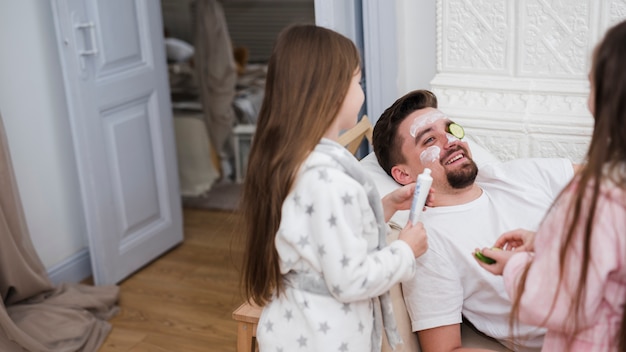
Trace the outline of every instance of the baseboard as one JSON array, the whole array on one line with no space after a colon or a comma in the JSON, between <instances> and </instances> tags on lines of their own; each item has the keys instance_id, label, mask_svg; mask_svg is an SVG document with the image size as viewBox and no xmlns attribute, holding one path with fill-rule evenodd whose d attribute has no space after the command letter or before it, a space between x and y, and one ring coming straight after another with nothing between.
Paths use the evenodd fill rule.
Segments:
<instances>
[{"instance_id":1,"label":"baseboard","mask_svg":"<svg viewBox=\"0 0 626 352\"><path fill-rule=\"evenodd\" d=\"M64 282L77 283L82 281L92 275L90 257L88 248L85 248L58 264L48 269L48 274L50 279L53 284L57 285Z\"/></svg>"}]
</instances>

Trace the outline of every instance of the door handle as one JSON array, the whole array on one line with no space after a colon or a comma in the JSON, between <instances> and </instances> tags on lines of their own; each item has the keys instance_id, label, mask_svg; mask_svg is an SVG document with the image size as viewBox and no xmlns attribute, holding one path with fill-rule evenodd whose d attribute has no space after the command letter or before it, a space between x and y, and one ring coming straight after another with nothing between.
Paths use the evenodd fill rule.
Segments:
<instances>
[{"instance_id":1,"label":"door handle","mask_svg":"<svg viewBox=\"0 0 626 352\"><path fill-rule=\"evenodd\" d=\"M75 25L76 30L80 30L89 31L91 44L92 47L90 51L85 49L78 52L79 55L83 56L96 55L98 52L96 45L95 30L95 24L92 22L87 22L83 23L79 23Z\"/></svg>"},{"instance_id":2,"label":"door handle","mask_svg":"<svg viewBox=\"0 0 626 352\"><path fill-rule=\"evenodd\" d=\"M78 23L74 25L75 30L79 31L83 31L83 49L77 51L79 58L80 68L84 73L86 66L86 59L90 56L94 56L98 54L98 50L96 46L95 25L92 21L86 22ZM87 45L91 45L91 49L87 49ZM90 43L86 43L88 42L87 38L89 38ZM89 32L89 37L87 33L87 32Z\"/></svg>"}]
</instances>

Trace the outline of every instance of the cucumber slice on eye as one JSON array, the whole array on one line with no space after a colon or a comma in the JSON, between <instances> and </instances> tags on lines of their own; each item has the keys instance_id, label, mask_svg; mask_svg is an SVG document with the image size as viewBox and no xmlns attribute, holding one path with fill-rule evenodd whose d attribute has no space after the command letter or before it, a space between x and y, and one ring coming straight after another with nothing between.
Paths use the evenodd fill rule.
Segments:
<instances>
[{"instance_id":1,"label":"cucumber slice on eye","mask_svg":"<svg viewBox=\"0 0 626 352\"><path fill-rule=\"evenodd\" d=\"M459 139L462 139L465 135L464 128L459 125L455 123L451 123L448 127L448 130L450 134Z\"/></svg>"},{"instance_id":2,"label":"cucumber slice on eye","mask_svg":"<svg viewBox=\"0 0 626 352\"><path fill-rule=\"evenodd\" d=\"M495 260L482 254L481 252L475 252L474 255L476 258L483 262L487 264L492 264L496 262Z\"/></svg>"}]
</instances>

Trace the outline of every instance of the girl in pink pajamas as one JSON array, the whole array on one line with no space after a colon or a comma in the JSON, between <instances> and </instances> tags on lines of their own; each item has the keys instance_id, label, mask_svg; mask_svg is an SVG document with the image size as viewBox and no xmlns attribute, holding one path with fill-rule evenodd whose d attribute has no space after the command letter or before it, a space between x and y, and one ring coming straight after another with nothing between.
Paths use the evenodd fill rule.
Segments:
<instances>
[{"instance_id":1,"label":"girl in pink pajamas","mask_svg":"<svg viewBox=\"0 0 626 352\"><path fill-rule=\"evenodd\" d=\"M497 261L493 264L478 263L490 272L503 276L508 294L513 299L512 319L548 328L542 351L626 351L626 325L624 304L626 299L626 20L611 28L594 51L592 68L589 75L591 87L588 104L595 120L594 129L585 164L562 192L546 215L536 233L518 230L503 234L493 246L504 250L483 249L481 253Z\"/></svg>"}]
</instances>

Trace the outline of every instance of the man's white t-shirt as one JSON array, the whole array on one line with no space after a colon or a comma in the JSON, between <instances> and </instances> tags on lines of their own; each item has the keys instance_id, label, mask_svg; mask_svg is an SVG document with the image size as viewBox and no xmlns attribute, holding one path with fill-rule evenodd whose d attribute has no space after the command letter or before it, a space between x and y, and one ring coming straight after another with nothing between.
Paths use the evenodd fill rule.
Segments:
<instances>
[{"instance_id":1,"label":"man's white t-shirt","mask_svg":"<svg viewBox=\"0 0 626 352\"><path fill-rule=\"evenodd\" d=\"M403 291L414 331L461 323L463 316L482 332L501 341L511 349L509 321L512 304L505 291L502 277L493 275L479 266L471 254L477 248L491 247L499 236L505 232L520 228L536 230L547 210L560 191L573 176L573 167L568 159L538 159L523 159L481 166L475 182L484 190L478 199L462 205L429 208L420 215L428 234L429 250L417 260L417 272L413 279L402 284ZM532 348L541 346L545 330L520 324L516 331L516 342ZM528 339L519 338L528 334Z\"/></svg>"}]
</instances>

